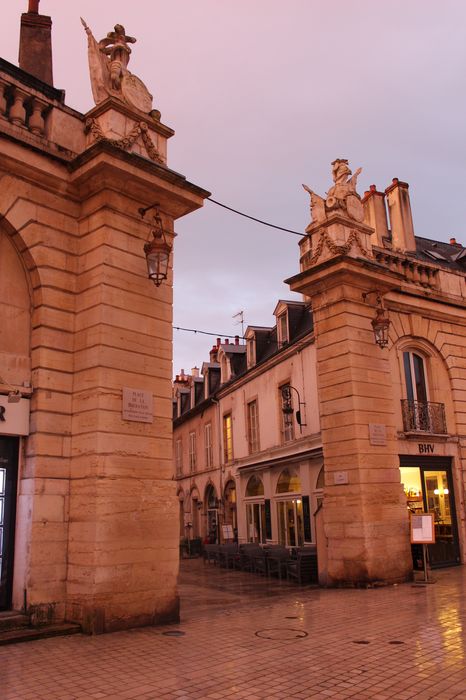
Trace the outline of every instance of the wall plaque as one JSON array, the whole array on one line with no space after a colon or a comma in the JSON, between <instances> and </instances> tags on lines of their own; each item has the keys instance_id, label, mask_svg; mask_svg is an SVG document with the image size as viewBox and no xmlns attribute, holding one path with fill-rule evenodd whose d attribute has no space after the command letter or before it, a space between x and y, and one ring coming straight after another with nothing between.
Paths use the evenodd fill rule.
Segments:
<instances>
[{"instance_id":1,"label":"wall plaque","mask_svg":"<svg viewBox=\"0 0 466 700\"><path fill-rule=\"evenodd\" d=\"M151 392L140 389L136 389L123 387L123 401L122 416L123 420L148 423L153 423L153 397Z\"/></svg>"},{"instance_id":2,"label":"wall plaque","mask_svg":"<svg viewBox=\"0 0 466 700\"><path fill-rule=\"evenodd\" d=\"M348 473L347 471L336 471L338 472L334 472L334 484L336 485L349 484Z\"/></svg>"},{"instance_id":3,"label":"wall plaque","mask_svg":"<svg viewBox=\"0 0 466 700\"><path fill-rule=\"evenodd\" d=\"M386 428L386 424L379 424L369 423L369 439L371 445L387 445Z\"/></svg>"}]
</instances>

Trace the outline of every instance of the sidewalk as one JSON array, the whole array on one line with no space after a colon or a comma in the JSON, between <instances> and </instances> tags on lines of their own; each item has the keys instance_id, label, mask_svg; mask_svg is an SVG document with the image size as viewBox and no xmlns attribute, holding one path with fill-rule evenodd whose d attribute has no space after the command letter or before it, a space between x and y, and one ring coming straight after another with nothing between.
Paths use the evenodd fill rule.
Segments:
<instances>
[{"instance_id":1,"label":"sidewalk","mask_svg":"<svg viewBox=\"0 0 466 700\"><path fill-rule=\"evenodd\" d=\"M182 623L164 628L147 628L94 637L80 635L39 641L0 648L0 700L139 700L222 699L269 700L347 698L359 700L466 699L465 640L463 629L466 625L466 566L434 572L437 583L422 587L408 585L362 590L324 590L266 581L259 576L210 568L195 560L182 561ZM166 636L165 632L182 632L182 636Z\"/></svg>"}]
</instances>

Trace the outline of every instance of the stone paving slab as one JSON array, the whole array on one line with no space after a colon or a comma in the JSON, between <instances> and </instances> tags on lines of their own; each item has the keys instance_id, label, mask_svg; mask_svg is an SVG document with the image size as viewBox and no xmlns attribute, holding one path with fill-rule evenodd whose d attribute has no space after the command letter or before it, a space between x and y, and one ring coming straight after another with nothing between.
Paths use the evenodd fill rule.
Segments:
<instances>
[{"instance_id":1,"label":"stone paving slab","mask_svg":"<svg viewBox=\"0 0 466 700\"><path fill-rule=\"evenodd\" d=\"M466 624L465 566L435 572L436 584L420 587L409 584L373 589L323 590L270 582L250 574L202 569L200 563L184 563L180 591L191 591L192 599L182 601L182 623L165 627L140 629L94 637L76 636L44 640L0 648L0 700L152 700L211 699L279 700L298 699L416 700L466 698L465 637L463 630ZM165 632L183 632L182 636L167 636ZM274 593L259 595L270 588ZM231 590L223 589L229 581Z\"/></svg>"}]
</instances>

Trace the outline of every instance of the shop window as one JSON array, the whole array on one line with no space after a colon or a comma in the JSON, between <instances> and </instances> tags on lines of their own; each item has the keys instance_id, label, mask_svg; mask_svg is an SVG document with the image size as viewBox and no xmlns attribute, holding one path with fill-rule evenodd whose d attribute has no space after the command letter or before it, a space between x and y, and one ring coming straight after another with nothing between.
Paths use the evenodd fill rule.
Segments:
<instances>
[{"instance_id":1,"label":"shop window","mask_svg":"<svg viewBox=\"0 0 466 700\"><path fill-rule=\"evenodd\" d=\"M233 459L233 445L232 422L232 414L230 413L223 416L223 438L224 460L225 463L231 462Z\"/></svg>"},{"instance_id":2,"label":"shop window","mask_svg":"<svg viewBox=\"0 0 466 700\"><path fill-rule=\"evenodd\" d=\"M301 492L301 486L300 479L296 472L286 469L281 472L277 483L276 494L286 493Z\"/></svg>"},{"instance_id":3,"label":"shop window","mask_svg":"<svg viewBox=\"0 0 466 700\"><path fill-rule=\"evenodd\" d=\"M189 432L189 463L190 471L194 471L196 468L196 464L197 460L196 455L196 432Z\"/></svg>"},{"instance_id":4,"label":"shop window","mask_svg":"<svg viewBox=\"0 0 466 700\"><path fill-rule=\"evenodd\" d=\"M248 441L249 454L252 454L259 451L259 436L258 413L258 407L257 400L247 403L247 419Z\"/></svg>"},{"instance_id":5,"label":"shop window","mask_svg":"<svg viewBox=\"0 0 466 700\"><path fill-rule=\"evenodd\" d=\"M255 497L264 495L264 488L262 480L258 476L254 475L250 477L250 478L247 484L246 491L246 497Z\"/></svg>"},{"instance_id":6,"label":"shop window","mask_svg":"<svg viewBox=\"0 0 466 700\"><path fill-rule=\"evenodd\" d=\"M213 460L212 437L212 427L211 423L207 423L204 428L204 436L205 458L205 467L210 469L213 465Z\"/></svg>"},{"instance_id":7,"label":"shop window","mask_svg":"<svg viewBox=\"0 0 466 700\"><path fill-rule=\"evenodd\" d=\"M258 503L246 503L247 540L251 543L265 543L266 539L266 525L265 504L262 502Z\"/></svg>"},{"instance_id":8,"label":"shop window","mask_svg":"<svg viewBox=\"0 0 466 700\"><path fill-rule=\"evenodd\" d=\"M301 498L296 498L277 502L278 515L279 537L279 543L284 546L289 547L304 546L304 534L303 507Z\"/></svg>"}]
</instances>

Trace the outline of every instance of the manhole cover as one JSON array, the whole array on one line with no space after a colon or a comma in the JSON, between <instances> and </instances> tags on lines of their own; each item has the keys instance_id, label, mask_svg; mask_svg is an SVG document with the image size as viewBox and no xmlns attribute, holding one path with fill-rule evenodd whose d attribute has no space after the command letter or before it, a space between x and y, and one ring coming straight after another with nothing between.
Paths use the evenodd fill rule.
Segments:
<instances>
[{"instance_id":1,"label":"manhole cover","mask_svg":"<svg viewBox=\"0 0 466 700\"><path fill-rule=\"evenodd\" d=\"M162 633L164 636L173 637L180 637L185 636L186 633L182 631L178 630L169 630L171 631L166 631Z\"/></svg>"},{"instance_id":2,"label":"manhole cover","mask_svg":"<svg viewBox=\"0 0 466 700\"><path fill-rule=\"evenodd\" d=\"M370 641L366 640L353 640L353 643L357 644L364 645L370 644Z\"/></svg>"},{"instance_id":3,"label":"manhole cover","mask_svg":"<svg viewBox=\"0 0 466 700\"><path fill-rule=\"evenodd\" d=\"M270 628L262 630L256 632L255 635L261 638L275 640L285 640L308 637L308 633L303 630L294 629L290 628Z\"/></svg>"},{"instance_id":4,"label":"manhole cover","mask_svg":"<svg viewBox=\"0 0 466 700\"><path fill-rule=\"evenodd\" d=\"M393 640L388 642L390 643L388 644L395 645L400 645L404 644L404 642L400 640Z\"/></svg>"}]
</instances>

